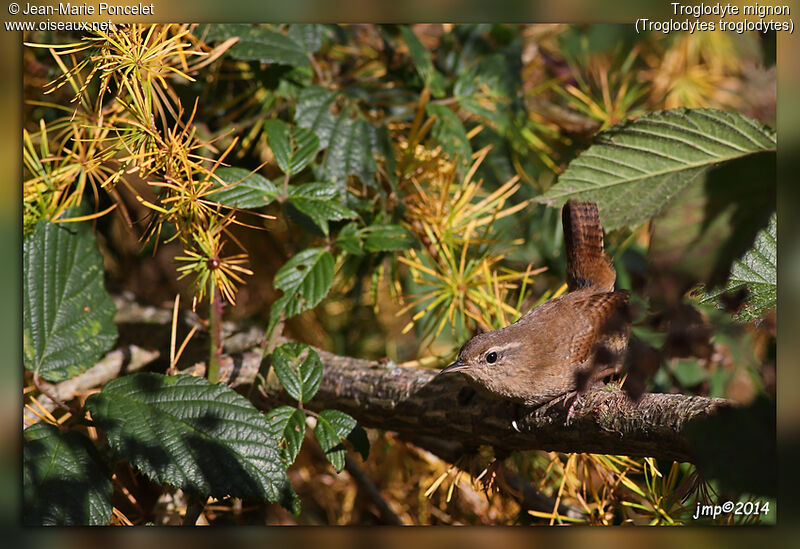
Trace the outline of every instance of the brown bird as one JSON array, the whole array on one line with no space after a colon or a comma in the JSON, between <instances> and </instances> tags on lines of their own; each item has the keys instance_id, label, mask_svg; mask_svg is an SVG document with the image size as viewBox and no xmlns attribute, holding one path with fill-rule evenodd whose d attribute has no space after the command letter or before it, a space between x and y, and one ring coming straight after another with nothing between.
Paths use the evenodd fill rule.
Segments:
<instances>
[{"instance_id":1,"label":"brown bird","mask_svg":"<svg viewBox=\"0 0 800 549\"><path fill-rule=\"evenodd\" d=\"M562 218L565 237L567 266L566 277L569 293L536 306L510 326L476 335L463 346L455 362L439 373L461 372L477 390L528 406L539 405L575 390L581 391L590 382L616 371L622 366L630 330L627 308L628 291L614 291L615 272L604 251L603 232L596 203L568 201L562 209Z\"/></svg>"}]
</instances>

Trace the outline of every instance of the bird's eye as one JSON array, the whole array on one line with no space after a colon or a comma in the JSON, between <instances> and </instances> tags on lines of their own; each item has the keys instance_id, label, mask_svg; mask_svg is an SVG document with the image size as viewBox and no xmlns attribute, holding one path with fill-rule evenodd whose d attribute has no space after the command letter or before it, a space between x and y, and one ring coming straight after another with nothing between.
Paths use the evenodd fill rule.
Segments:
<instances>
[{"instance_id":1,"label":"bird's eye","mask_svg":"<svg viewBox=\"0 0 800 549\"><path fill-rule=\"evenodd\" d=\"M497 352L491 352L486 355L486 362L490 364L494 364L497 360L498 356Z\"/></svg>"}]
</instances>

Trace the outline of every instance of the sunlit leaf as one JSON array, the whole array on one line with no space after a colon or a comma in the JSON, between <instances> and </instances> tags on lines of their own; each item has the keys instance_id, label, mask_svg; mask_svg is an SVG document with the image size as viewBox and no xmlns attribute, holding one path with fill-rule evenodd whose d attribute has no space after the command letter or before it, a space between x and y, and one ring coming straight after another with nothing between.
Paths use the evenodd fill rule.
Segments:
<instances>
[{"instance_id":1,"label":"sunlit leaf","mask_svg":"<svg viewBox=\"0 0 800 549\"><path fill-rule=\"evenodd\" d=\"M246 208L256 208L268 205L280 194L275 185L261 175L239 168L219 168L215 174L228 186L224 187L218 185L219 190L213 192L209 195L209 199L231 207Z\"/></svg>"},{"instance_id":2,"label":"sunlit leaf","mask_svg":"<svg viewBox=\"0 0 800 549\"><path fill-rule=\"evenodd\" d=\"M554 186L537 200L558 208L570 199L587 200L598 202L603 226L608 230L640 223L656 215L685 187L710 168L722 163L756 153L775 150L775 132L762 124L739 114L710 109L692 109L681 108L647 114L635 120L624 122L599 134L596 143L573 160Z\"/></svg>"},{"instance_id":3,"label":"sunlit leaf","mask_svg":"<svg viewBox=\"0 0 800 549\"><path fill-rule=\"evenodd\" d=\"M58 382L69 379L91 367L115 342L117 333L114 317L116 309L103 284L103 263L93 234L85 223L58 224L41 220L33 233L25 237L23 244L23 337L24 365L26 369L36 371L44 380Z\"/></svg>"}]
</instances>

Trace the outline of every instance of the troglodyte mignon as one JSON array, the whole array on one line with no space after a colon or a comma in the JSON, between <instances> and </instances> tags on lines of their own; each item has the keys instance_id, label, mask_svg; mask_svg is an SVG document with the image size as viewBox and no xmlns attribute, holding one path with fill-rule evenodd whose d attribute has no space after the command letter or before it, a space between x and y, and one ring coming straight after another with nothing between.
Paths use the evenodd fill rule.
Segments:
<instances>
[{"instance_id":1,"label":"troglodyte mignon","mask_svg":"<svg viewBox=\"0 0 800 549\"><path fill-rule=\"evenodd\" d=\"M439 373L461 372L477 390L529 406L538 405L575 390L581 391L591 382L618 370L622 366L630 330L627 308L628 291L614 291L615 272L604 252L603 232L596 203L568 201L563 208L562 216L566 247L566 280L569 292L535 307L510 326L476 335L463 346L455 362Z\"/></svg>"}]
</instances>

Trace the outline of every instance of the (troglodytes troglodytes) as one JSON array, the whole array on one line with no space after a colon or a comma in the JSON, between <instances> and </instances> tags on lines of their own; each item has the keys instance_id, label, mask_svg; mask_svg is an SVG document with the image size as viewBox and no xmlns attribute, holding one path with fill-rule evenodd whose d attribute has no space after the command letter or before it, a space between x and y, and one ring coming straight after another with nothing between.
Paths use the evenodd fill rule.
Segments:
<instances>
[{"instance_id":1,"label":"(troglodytes troglodytes)","mask_svg":"<svg viewBox=\"0 0 800 549\"><path fill-rule=\"evenodd\" d=\"M476 335L463 346L455 363L443 369L440 373L461 372L479 390L529 406L539 405L574 390L582 390L588 383L619 369L623 363L630 330L627 309L628 291L614 291L615 272L604 252L603 232L596 203L570 201L563 207L562 216L566 247L566 277L569 293L536 306L510 326Z\"/></svg>"}]
</instances>

